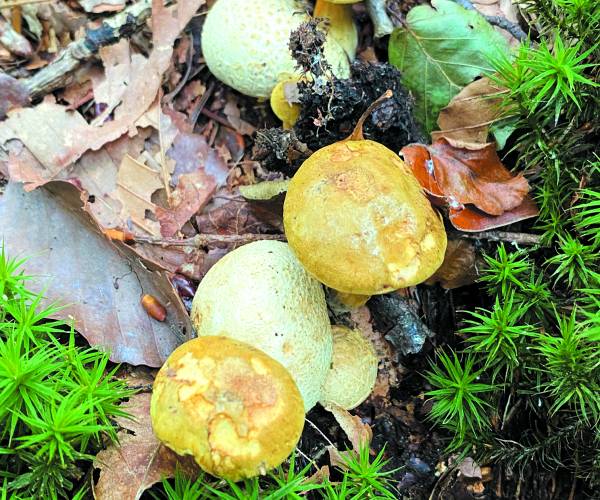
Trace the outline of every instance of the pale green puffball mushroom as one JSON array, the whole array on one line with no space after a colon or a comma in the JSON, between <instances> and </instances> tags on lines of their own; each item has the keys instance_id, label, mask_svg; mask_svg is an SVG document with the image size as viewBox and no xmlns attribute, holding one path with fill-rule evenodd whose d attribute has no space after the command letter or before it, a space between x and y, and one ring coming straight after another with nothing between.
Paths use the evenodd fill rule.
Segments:
<instances>
[{"instance_id":1,"label":"pale green puffball mushroom","mask_svg":"<svg viewBox=\"0 0 600 500\"><path fill-rule=\"evenodd\" d=\"M351 410L361 404L369 395L372 391L377 377L378 360L372 343L363 335L361 331L343 326L332 326L333 342L333 351L332 364L323 387L323 392L319 402L325 407L334 404L347 410Z\"/></svg>"},{"instance_id":2,"label":"pale green puffball mushroom","mask_svg":"<svg viewBox=\"0 0 600 500\"><path fill-rule=\"evenodd\" d=\"M283 365L290 373L298 387L303 398L306 411L313 407L319 399L331 363L333 340L323 288L301 265L286 243L269 240L263 240L239 247L222 258L210 269L201 282L193 299L191 319L199 337L211 335L224 336L244 342L261 350Z\"/></svg>"},{"instance_id":3,"label":"pale green puffball mushroom","mask_svg":"<svg viewBox=\"0 0 600 500\"><path fill-rule=\"evenodd\" d=\"M207 15L202 32L202 49L205 60L211 72L221 81L242 93L253 97L268 98L281 77L285 75L300 74L288 46L291 32L298 28L300 24L310 19L300 0L217 0ZM348 57L343 49L332 37L328 37L325 47L324 55L337 78L348 78L350 74Z\"/></svg>"}]
</instances>

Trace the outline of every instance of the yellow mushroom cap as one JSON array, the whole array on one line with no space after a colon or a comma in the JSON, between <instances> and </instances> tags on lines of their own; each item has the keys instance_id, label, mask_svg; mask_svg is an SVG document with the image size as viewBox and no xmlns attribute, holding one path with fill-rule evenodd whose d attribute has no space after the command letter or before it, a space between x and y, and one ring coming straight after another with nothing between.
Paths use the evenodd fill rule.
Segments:
<instances>
[{"instance_id":1,"label":"yellow mushroom cap","mask_svg":"<svg viewBox=\"0 0 600 500\"><path fill-rule=\"evenodd\" d=\"M204 57L211 72L220 80L237 90L249 96L267 98L282 74L300 74L288 46L291 32L310 18L300 0L217 0L207 15L202 32L202 48ZM341 46L329 36L324 49L325 57L331 66L333 73L339 78L347 78L350 73L348 57Z\"/></svg>"},{"instance_id":2,"label":"yellow mushroom cap","mask_svg":"<svg viewBox=\"0 0 600 500\"><path fill-rule=\"evenodd\" d=\"M306 160L291 180L284 204L284 226L289 245L307 270L327 286L345 293L365 295L379 294L421 283L434 273L443 261L447 241L443 223L425 196L417 180L410 170L396 154L381 144L368 140L356 140L348 139L322 148Z\"/></svg>"},{"instance_id":3,"label":"yellow mushroom cap","mask_svg":"<svg viewBox=\"0 0 600 500\"><path fill-rule=\"evenodd\" d=\"M302 266L287 244L276 241L263 240L242 246L226 255L211 268L200 283L192 303L191 320L199 336L224 335L245 342L258 348L281 363L291 374L303 397L306 411L313 407L319 399L322 387L330 365L332 353L332 337L323 287Z\"/></svg>"},{"instance_id":4,"label":"yellow mushroom cap","mask_svg":"<svg viewBox=\"0 0 600 500\"><path fill-rule=\"evenodd\" d=\"M354 330L344 326L332 326L333 340L333 352L332 365L325 383L320 401L323 406L334 404L348 410L353 409L364 401L372 391L376 380L378 362L373 344L358 330Z\"/></svg>"},{"instance_id":5,"label":"yellow mushroom cap","mask_svg":"<svg viewBox=\"0 0 600 500\"><path fill-rule=\"evenodd\" d=\"M301 111L301 107L299 103L293 102L289 102L286 97L286 87L295 85L300 81L300 77L296 76L295 77L285 78L279 81L272 91L270 98L270 104L273 112L283 123L283 128L288 129L292 128L298 119Z\"/></svg>"},{"instance_id":6,"label":"yellow mushroom cap","mask_svg":"<svg viewBox=\"0 0 600 500\"><path fill-rule=\"evenodd\" d=\"M151 403L151 417L154 433L160 441L180 455L192 455L203 470L215 476L235 481L265 473L283 462L295 448L302 431L304 420L304 410L302 398L292 378L282 365L261 351L241 342L224 337L204 337L191 340L177 348L169 357L156 377Z\"/></svg>"}]
</instances>

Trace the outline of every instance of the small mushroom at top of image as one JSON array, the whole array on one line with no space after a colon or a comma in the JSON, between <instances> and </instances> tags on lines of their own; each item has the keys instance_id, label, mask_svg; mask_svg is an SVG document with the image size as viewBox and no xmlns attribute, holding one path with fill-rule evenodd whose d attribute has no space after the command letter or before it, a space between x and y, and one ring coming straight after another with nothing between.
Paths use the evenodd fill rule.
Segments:
<instances>
[{"instance_id":1,"label":"small mushroom at top of image","mask_svg":"<svg viewBox=\"0 0 600 500\"><path fill-rule=\"evenodd\" d=\"M208 336L191 340L178 347L169 357L157 375L154 385L150 409L153 431L159 440L179 455L192 455L203 470L215 476L235 481L263 474L282 463L294 449L300 437L304 423L304 402L290 374L281 364L254 347L226 337Z\"/></svg>"},{"instance_id":2,"label":"small mushroom at top of image","mask_svg":"<svg viewBox=\"0 0 600 500\"><path fill-rule=\"evenodd\" d=\"M279 80L299 73L289 48L290 34L304 22L311 20L302 1L294 0L217 0L207 15L202 34L202 44L203 54L211 73L223 82L242 93L253 97L268 98ZM324 54L334 74L339 78L348 78L350 73L348 56L342 46L332 37L328 37L324 49Z\"/></svg>"}]
</instances>

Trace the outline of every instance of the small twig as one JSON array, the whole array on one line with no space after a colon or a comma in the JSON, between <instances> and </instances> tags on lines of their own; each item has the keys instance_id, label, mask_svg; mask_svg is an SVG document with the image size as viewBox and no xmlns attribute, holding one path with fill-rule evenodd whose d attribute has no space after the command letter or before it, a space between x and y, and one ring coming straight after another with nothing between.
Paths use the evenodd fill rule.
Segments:
<instances>
[{"instance_id":1,"label":"small twig","mask_svg":"<svg viewBox=\"0 0 600 500\"><path fill-rule=\"evenodd\" d=\"M194 127L200 114L201 114L204 108L212 94L215 88L215 82L211 81L205 91L192 111L190 115L190 122L193 128Z\"/></svg>"},{"instance_id":2,"label":"small twig","mask_svg":"<svg viewBox=\"0 0 600 500\"><path fill-rule=\"evenodd\" d=\"M436 482L432 490L428 500L434 500L439 497L434 496L438 487L441 489L448 476L452 473L457 469L456 463L447 468L440 476Z\"/></svg>"},{"instance_id":3,"label":"small twig","mask_svg":"<svg viewBox=\"0 0 600 500\"><path fill-rule=\"evenodd\" d=\"M87 31L85 37L71 43L49 64L34 75L23 82L33 100L67 84L71 75L79 66L82 62L88 59L97 52L103 46L114 44L118 39L130 36L142 29L151 13L151 0L140 0L117 14L105 20L99 28Z\"/></svg>"},{"instance_id":4,"label":"small twig","mask_svg":"<svg viewBox=\"0 0 600 500\"><path fill-rule=\"evenodd\" d=\"M508 32L519 41L527 40L527 35L518 24L514 23L503 17L499 16L492 16L484 15L477 10L470 0L452 0L457 4L468 10L472 10L480 13L486 20L490 24L501 28Z\"/></svg>"},{"instance_id":5,"label":"small twig","mask_svg":"<svg viewBox=\"0 0 600 500\"><path fill-rule=\"evenodd\" d=\"M232 125L226 118L203 107L200 112L200 113L224 126L234 130L234 128Z\"/></svg>"},{"instance_id":6,"label":"small twig","mask_svg":"<svg viewBox=\"0 0 600 500\"><path fill-rule=\"evenodd\" d=\"M281 234L251 234L229 235L207 234L203 234L185 239L179 239L143 237L135 237L135 241L141 243L145 243L167 247L171 246L176 247L184 246L203 247L221 243L230 244L243 244L263 240L287 241L285 235Z\"/></svg>"},{"instance_id":7,"label":"small twig","mask_svg":"<svg viewBox=\"0 0 600 500\"><path fill-rule=\"evenodd\" d=\"M527 40L527 35L519 25L501 16L493 16L485 15L484 17L490 24L498 27L508 32L515 38L519 41Z\"/></svg>"},{"instance_id":8,"label":"small twig","mask_svg":"<svg viewBox=\"0 0 600 500\"><path fill-rule=\"evenodd\" d=\"M541 245L541 236L533 234L525 233L498 231L488 231L484 232L475 232L471 233L461 232L449 232L448 235L450 239L469 239L478 240L501 241L525 245Z\"/></svg>"},{"instance_id":9,"label":"small twig","mask_svg":"<svg viewBox=\"0 0 600 500\"><path fill-rule=\"evenodd\" d=\"M163 138L161 122L162 114L161 106L162 98L162 89L160 89L157 109L158 115L158 130L160 153L160 163L163 183L165 190L169 208L172 208L172 197L170 183L171 177L167 165L166 155Z\"/></svg>"},{"instance_id":10,"label":"small twig","mask_svg":"<svg viewBox=\"0 0 600 500\"><path fill-rule=\"evenodd\" d=\"M394 26L386 10L386 0L365 0L366 7L374 26L374 35L376 39L390 34L393 32Z\"/></svg>"},{"instance_id":11,"label":"small twig","mask_svg":"<svg viewBox=\"0 0 600 500\"><path fill-rule=\"evenodd\" d=\"M138 385L128 385L127 388L133 390L137 391L141 393L151 393L153 388L153 384L140 384Z\"/></svg>"},{"instance_id":12,"label":"small twig","mask_svg":"<svg viewBox=\"0 0 600 500\"><path fill-rule=\"evenodd\" d=\"M337 448L334 443L330 440L319 427L307 418L305 418L305 421L312 427L325 439L327 443L337 449Z\"/></svg>"},{"instance_id":13,"label":"small twig","mask_svg":"<svg viewBox=\"0 0 600 500\"><path fill-rule=\"evenodd\" d=\"M12 25L1 17L0 18L0 44L4 46L9 51L17 56L27 58L31 56L33 52L31 45L28 40L14 29Z\"/></svg>"},{"instance_id":14,"label":"small twig","mask_svg":"<svg viewBox=\"0 0 600 500\"><path fill-rule=\"evenodd\" d=\"M30 4L47 3L56 1L54 0L5 0L7 1L0 0L0 9L8 8L18 6L22 6Z\"/></svg>"}]
</instances>

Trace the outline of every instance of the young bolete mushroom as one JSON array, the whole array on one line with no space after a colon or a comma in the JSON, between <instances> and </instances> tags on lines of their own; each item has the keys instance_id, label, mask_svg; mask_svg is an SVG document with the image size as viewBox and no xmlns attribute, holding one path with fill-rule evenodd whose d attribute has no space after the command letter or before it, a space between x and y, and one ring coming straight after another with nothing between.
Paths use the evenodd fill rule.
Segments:
<instances>
[{"instance_id":1,"label":"young bolete mushroom","mask_svg":"<svg viewBox=\"0 0 600 500\"><path fill-rule=\"evenodd\" d=\"M289 245L305 268L320 281L333 289L349 294L368 295L379 294L421 283L434 273L443 261L447 240L441 217L435 212L414 175L397 154L377 142L363 139L362 125L371 107L359 121L352 135L346 139L318 150L303 163L290 182L284 204L284 226Z\"/></svg>"},{"instance_id":2,"label":"young bolete mushroom","mask_svg":"<svg viewBox=\"0 0 600 500\"><path fill-rule=\"evenodd\" d=\"M288 46L291 32L310 19L300 0L217 0L207 15L202 32L202 48L204 57L211 72L224 83L249 96L267 98L282 75L299 74ZM340 78L347 78L350 72L348 58L344 50L332 37L328 37L324 50L324 54L335 75Z\"/></svg>"},{"instance_id":3,"label":"young bolete mushroom","mask_svg":"<svg viewBox=\"0 0 600 500\"><path fill-rule=\"evenodd\" d=\"M372 343L358 330L336 325L332 327L333 339L333 355L331 368L326 379L320 401L322 405L326 407L331 404L339 406L347 410L353 409L364 401L369 395L373 389L377 375L378 360Z\"/></svg>"},{"instance_id":4,"label":"young bolete mushroom","mask_svg":"<svg viewBox=\"0 0 600 500\"><path fill-rule=\"evenodd\" d=\"M313 407L318 400L332 357L332 337L323 288L301 265L286 243L264 240L242 246L226 255L211 268L200 283L193 300L191 318L199 336L214 335L225 335L257 347L279 362L290 372L300 391L304 400L306 411Z\"/></svg>"},{"instance_id":5,"label":"young bolete mushroom","mask_svg":"<svg viewBox=\"0 0 600 500\"><path fill-rule=\"evenodd\" d=\"M283 462L295 448L302 431L304 420L304 405L300 394L292 378L282 365L258 349L227 337L200 337L184 343L171 354L159 372L154 383L151 405L151 417L154 433L160 441L180 455L192 455L203 470L215 476L235 481L265 473Z\"/></svg>"}]
</instances>

